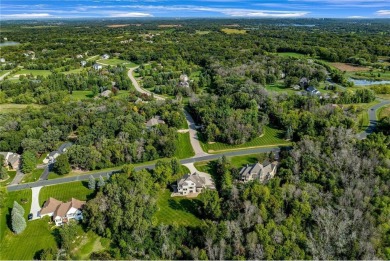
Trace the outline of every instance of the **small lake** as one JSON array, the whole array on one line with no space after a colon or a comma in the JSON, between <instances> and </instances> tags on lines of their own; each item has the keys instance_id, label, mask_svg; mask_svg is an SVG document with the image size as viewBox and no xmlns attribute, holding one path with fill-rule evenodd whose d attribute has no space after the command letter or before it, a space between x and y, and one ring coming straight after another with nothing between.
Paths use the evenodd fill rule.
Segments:
<instances>
[{"instance_id":1,"label":"small lake","mask_svg":"<svg viewBox=\"0 0 390 261\"><path fill-rule=\"evenodd\" d=\"M19 42L9 41L1 43L0 42L0 47L8 46L12 46L20 44Z\"/></svg>"},{"instance_id":2,"label":"small lake","mask_svg":"<svg viewBox=\"0 0 390 261\"><path fill-rule=\"evenodd\" d=\"M388 80L377 80L379 81L371 80L362 80L350 78L349 81L353 82L355 86L366 86L370 85L385 84L390 84L390 81Z\"/></svg>"}]
</instances>

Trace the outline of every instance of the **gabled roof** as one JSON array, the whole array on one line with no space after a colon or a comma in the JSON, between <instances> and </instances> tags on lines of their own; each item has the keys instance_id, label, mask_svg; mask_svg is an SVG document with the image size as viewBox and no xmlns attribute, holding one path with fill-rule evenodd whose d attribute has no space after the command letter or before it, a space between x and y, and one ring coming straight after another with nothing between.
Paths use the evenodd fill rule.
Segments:
<instances>
[{"instance_id":1,"label":"gabled roof","mask_svg":"<svg viewBox=\"0 0 390 261\"><path fill-rule=\"evenodd\" d=\"M159 116L154 116L154 117L147 121L146 124L147 127L151 127L159 124L165 124L165 121L161 120L161 117Z\"/></svg>"},{"instance_id":2,"label":"gabled roof","mask_svg":"<svg viewBox=\"0 0 390 261\"><path fill-rule=\"evenodd\" d=\"M40 209L40 214L44 214L53 213L58 207L62 202L54 198L50 197L44 204L41 210Z\"/></svg>"},{"instance_id":3,"label":"gabled roof","mask_svg":"<svg viewBox=\"0 0 390 261\"><path fill-rule=\"evenodd\" d=\"M81 209L86 203L85 201L81 201L74 198L73 198L69 201L64 203L64 202L57 200L54 198L50 197L45 203L40 212L41 216L43 214L55 213L53 215L55 218L56 216L65 217L67 213L72 207L77 209Z\"/></svg>"},{"instance_id":4,"label":"gabled roof","mask_svg":"<svg viewBox=\"0 0 390 261\"><path fill-rule=\"evenodd\" d=\"M191 174L187 174L183 176L183 178L177 181L178 185L179 186L188 185L188 182L191 181L194 183L195 183L196 187L201 187L205 186L206 181L204 177L200 177L198 173L194 172L196 173Z\"/></svg>"}]
</instances>

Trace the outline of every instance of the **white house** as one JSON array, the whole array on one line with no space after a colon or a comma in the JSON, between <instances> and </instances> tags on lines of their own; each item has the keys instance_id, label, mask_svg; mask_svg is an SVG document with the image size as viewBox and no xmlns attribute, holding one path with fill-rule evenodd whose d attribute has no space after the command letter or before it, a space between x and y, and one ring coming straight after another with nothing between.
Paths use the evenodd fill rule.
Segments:
<instances>
[{"instance_id":1,"label":"white house","mask_svg":"<svg viewBox=\"0 0 390 261\"><path fill-rule=\"evenodd\" d=\"M84 60L80 62L81 66L83 67L88 63Z\"/></svg>"},{"instance_id":2,"label":"white house","mask_svg":"<svg viewBox=\"0 0 390 261\"><path fill-rule=\"evenodd\" d=\"M5 58L0 58L0 62L3 63L5 63Z\"/></svg>"},{"instance_id":3,"label":"white house","mask_svg":"<svg viewBox=\"0 0 390 261\"><path fill-rule=\"evenodd\" d=\"M58 156L66 152L68 147L69 147L73 144L69 142L66 143L63 143L58 149L58 150L50 152L43 161L44 164L53 163Z\"/></svg>"},{"instance_id":4,"label":"white house","mask_svg":"<svg viewBox=\"0 0 390 261\"><path fill-rule=\"evenodd\" d=\"M82 59L83 57L83 55L79 54L77 55L76 56L77 59Z\"/></svg>"},{"instance_id":5,"label":"white house","mask_svg":"<svg viewBox=\"0 0 390 261\"><path fill-rule=\"evenodd\" d=\"M97 70L101 70L103 68L102 65L95 63L93 66L94 69Z\"/></svg>"},{"instance_id":6,"label":"white house","mask_svg":"<svg viewBox=\"0 0 390 261\"><path fill-rule=\"evenodd\" d=\"M85 201L81 201L73 198L68 202L63 202L50 197L44 204L42 208L39 213L40 217L48 216L52 217L53 221L54 221L57 227L65 223L68 223L72 219L79 220L83 220L82 210L83 206L87 203Z\"/></svg>"},{"instance_id":7,"label":"white house","mask_svg":"<svg viewBox=\"0 0 390 261\"><path fill-rule=\"evenodd\" d=\"M199 174L195 172L196 173L191 174L187 174L181 179L177 181L177 193L181 194L182 195L187 195L191 193L199 193L203 190L202 189L206 187L206 181L204 177L199 176Z\"/></svg>"},{"instance_id":8,"label":"white house","mask_svg":"<svg viewBox=\"0 0 390 261\"><path fill-rule=\"evenodd\" d=\"M100 57L103 59L108 59L111 57L107 54L104 54Z\"/></svg>"},{"instance_id":9,"label":"white house","mask_svg":"<svg viewBox=\"0 0 390 261\"><path fill-rule=\"evenodd\" d=\"M258 180L261 182L263 182L269 179L273 178L276 173L278 163L279 162L275 161L271 163L267 162L262 163L264 164L257 163L252 165L248 165L248 164L244 167L243 167L239 173L241 181L246 182L254 180Z\"/></svg>"}]
</instances>

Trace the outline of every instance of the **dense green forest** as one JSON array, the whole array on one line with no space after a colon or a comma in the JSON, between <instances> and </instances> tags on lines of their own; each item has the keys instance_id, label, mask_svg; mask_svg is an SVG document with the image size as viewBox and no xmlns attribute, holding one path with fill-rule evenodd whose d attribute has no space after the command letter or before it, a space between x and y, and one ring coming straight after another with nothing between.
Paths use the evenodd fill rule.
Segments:
<instances>
[{"instance_id":1,"label":"dense green forest","mask_svg":"<svg viewBox=\"0 0 390 261\"><path fill-rule=\"evenodd\" d=\"M56 259L58 253L65 259L78 259L71 252L72 238L79 232L104 239L108 246L85 257L94 260L127 259L236 260L241 259L390 259L390 117L387 113L379 119L375 131L362 140L358 135L369 126L369 109L390 96L389 85L355 86L351 79L386 79L390 74L390 20L290 19L208 19L157 20L153 19L117 20L90 20L2 22L1 37L19 43L12 46L1 47L0 82L0 150L20 153L23 173L32 173L44 156L66 142L73 142L66 152L58 158L53 171L66 176L71 170L82 171L102 170L115 167L118 173L95 180L91 177L87 188L88 194L83 223L55 229L56 247L47 247L34 254L35 259ZM233 150L236 146L251 147L250 142L270 137L283 142L277 175L264 184L257 181L243 183L238 181L240 168L222 154L219 159L206 163L217 189L205 189L197 198L187 199L183 205L171 199L168 204L172 209L190 213L197 222L180 224L173 220L169 223L158 217L162 193L170 193L172 184L189 171L177 160L194 156L188 132L196 129L202 152L215 153L204 148L216 144ZM134 170L137 163L155 164L153 169ZM152 95L136 92L137 83ZM154 116L159 116L159 124L146 124ZM193 118L195 127L187 126L186 116ZM1 166L1 177L10 176L5 167ZM308 86L319 90L316 95L308 91ZM274 142L265 146L274 147L281 145ZM274 155L266 155L267 160L273 160Z\"/></svg>"}]
</instances>

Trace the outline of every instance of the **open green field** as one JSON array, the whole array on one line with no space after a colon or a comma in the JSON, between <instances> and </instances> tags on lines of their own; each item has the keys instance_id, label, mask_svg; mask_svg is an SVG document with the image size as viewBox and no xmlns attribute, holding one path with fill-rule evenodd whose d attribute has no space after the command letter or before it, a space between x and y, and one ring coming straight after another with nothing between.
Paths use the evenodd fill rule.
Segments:
<instances>
[{"instance_id":1,"label":"open green field","mask_svg":"<svg viewBox=\"0 0 390 261\"><path fill-rule=\"evenodd\" d=\"M347 72L346 75L348 77L356 79L360 79L377 80L390 80L390 72L384 72L380 70L376 69L375 69L371 71L353 72Z\"/></svg>"},{"instance_id":2,"label":"open green field","mask_svg":"<svg viewBox=\"0 0 390 261\"><path fill-rule=\"evenodd\" d=\"M0 114L5 113L17 112L17 111L25 109L30 107L31 108L39 108L43 107L42 105L32 104L0 104Z\"/></svg>"},{"instance_id":3,"label":"open green field","mask_svg":"<svg viewBox=\"0 0 390 261\"><path fill-rule=\"evenodd\" d=\"M292 52L280 52L275 54L283 57L303 58L309 58L310 56L303 54Z\"/></svg>"},{"instance_id":4,"label":"open green field","mask_svg":"<svg viewBox=\"0 0 390 261\"><path fill-rule=\"evenodd\" d=\"M221 31L227 34L246 34L247 32L248 31L240 29L226 28L222 28Z\"/></svg>"},{"instance_id":5,"label":"open green field","mask_svg":"<svg viewBox=\"0 0 390 261\"><path fill-rule=\"evenodd\" d=\"M45 201L50 197L56 198L57 200L66 201L70 200L72 197L81 200L86 200L90 198L95 192L89 189L88 188L88 181L80 181L76 182L66 183L62 184L43 187L40 191L39 198L39 204L42 206Z\"/></svg>"},{"instance_id":6,"label":"open green field","mask_svg":"<svg viewBox=\"0 0 390 261\"><path fill-rule=\"evenodd\" d=\"M269 91L279 92L283 92L291 94L297 93L297 91L296 91L291 88L286 88L283 82L278 82L274 84L269 84L264 87Z\"/></svg>"},{"instance_id":7,"label":"open green field","mask_svg":"<svg viewBox=\"0 0 390 261\"><path fill-rule=\"evenodd\" d=\"M196 34L203 35L211 33L209 32L211 31L206 31L196 30Z\"/></svg>"},{"instance_id":8,"label":"open green field","mask_svg":"<svg viewBox=\"0 0 390 261\"><path fill-rule=\"evenodd\" d=\"M83 68L77 68L79 69L75 69L67 71L62 72L62 73L67 75L68 74L76 74L80 73L85 69Z\"/></svg>"},{"instance_id":9,"label":"open green field","mask_svg":"<svg viewBox=\"0 0 390 261\"><path fill-rule=\"evenodd\" d=\"M284 131L275 129L265 125L264 130L264 135L263 135L243 144L237 145L230 145L218 142L212 143L212 144L201 142L201 145L204 151L211 153L215 153L220 151L238 149L246 148L263 147L277 145L286 145L291 144L283 139Z\"/></svg>"},{"instance_id":10,"label":"open green field","mask_svg":"<svg viewBox=\"0 0 390 261\"><path fill-rule=\"evenodd\" d=\"M34 170L30 173L25 174L22 179L21 183L23 183L34 182L38 180L42 174L44 170L42 169L36 169Z\"/></svg>"},{"instance_id":11,"label":"open green field","mask_svg":"<svg viewBox=\"0 0 390 261\"><path fill-rule=\"evenodd\" d=\"M10 71L11 70L0 70L0 76L2 76Z\"/></svg>"},{"instance_id":12,"label":"open green field","mask_svg":"<svg viewBox=\"0 0 390 261\"><path fill-rule=\"evenodd\" d=\"M190 140L189 134L188 132L186 133L178 133L177 152L176 150L175 157L176 157L180 159L188 158L194 156L195 154L191 145Z\"/></svg>"},{"instance_id":13,"label":"open green field","mask_svg":"<svg viewBox=\"0 0 390 261\"><path fill-rule=\"evenodd\" d=\"M132 68L137 66L138 65L132 62L115 58L111 58L113 59L103 59L97 60L97 63L104 65L108 65L115 66L124 64L127 68Z\"/></svg>"},{"instance_id":14,"label":"open green field","mask_svg":"<svg viewBox=\"0 0 390 261\"><path fill-rule=\"evenodd\" d=\"M92 91L88 90L89 91L73 91L71 95L70 94L71 99L76 101L81 100L94 98L93 97Z\"/></svg>"},{"instance_id":15,"label":"open green field","mask_svg":"<svg viewBox=\"0 0 390 261\"><path fill-rule=\"evenodd\" d=\"M14 201L16 201L24 208L25 212L25 216L26 220L30 210L31 204L31 191L30 189L26 189L20 191L10 192L7 194L4 200L3 205L0 210L0 239L2 243L3 241L4 236L9 234L13 234L10 229L10 215L13 205ZM1 245L0 249L1 249L0 253L4 252L2 251L3 247Z\"/></svg>"},{"instance_id":16,"label":"open green field","mask_svg":"<svg viewBox=\"0 0 390 261\"><path fill-rule=\"evenodd\" d=\"M198 226L202 221L196 216L197 208L197 199L190 199L183 197L171 197L171 191L167 190L159 192L157 203L158 210L155 215L159 223L168 224L166 225L174 224L186 226Z\"/></svg>"},{"instance_id":17,"label":"open green field","mask_svg":"<svg viewBox=\"0 0 390 261\"><path fill-rule=\"evenodd\" d=\"M34 76L34 77L39 76L47 76L51 74L52 73L48 70L33 70L23 69L19 71L18 71L10 76L14 78L19 78L19 76L24 75L30 75L30 74Z\"/></svg>"},{"instance_id":18,"label":"open green field","mask_svg":"<svg viewBox=\"0 0 390 261\"><path fill-rule=\"evenodd\" d=\"M385 106L379 109L377 115L378 113L377 117L379 120L385 117L390 117L390 106Z\"/></svg>"},{"instance_id":19,"label":"open green field","mask_svg":"<svg viewBox=\"0 0 390 261\"><path fill-rule=\"evenodd\" d=\"M16 171L8 171L8 178L5 180L0 181L0 187L2 186L6 186L10 184L15 176L16 175Z\"/></svg>"}]
</instances>

